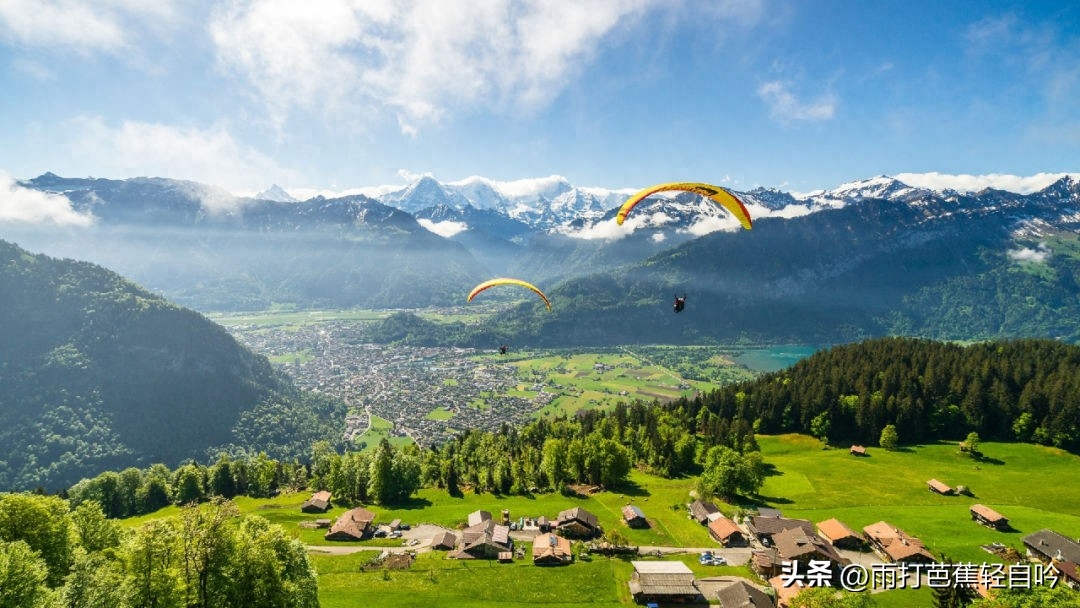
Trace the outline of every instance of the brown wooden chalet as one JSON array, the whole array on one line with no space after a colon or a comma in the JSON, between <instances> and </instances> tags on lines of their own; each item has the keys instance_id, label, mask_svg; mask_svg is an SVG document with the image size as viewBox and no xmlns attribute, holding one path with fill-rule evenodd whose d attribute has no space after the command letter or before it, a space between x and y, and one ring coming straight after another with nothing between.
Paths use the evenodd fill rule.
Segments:
<instances>
[{"instance_id":1,"label":"brown wooden chalet","mask_svg":"<svg viewBox=\"0 0 1080 608\"><path fill-rule=\"evenodd\" d=\"M936 559L925 547L921 540L908 535L903 531L883 521L864 527L864 532L869 541L870 545L884 557L893 562L916 562L931 563Z\"/></svg>"},{"instance_id":2,"label":"brown wooden chalet","mask_svg":"<svg viewBox=\"0 0 1080 608\"><path fill-rule=\"evenodd\" d=\"M572 562L571 544L569 540L551 533L538 534L534 539L532 548L533 562L537 565L563 565Z\"/></svg>"},{"instance_id":3,"label":"brown wooden chalet","mask_svg":"<svg viewBox=\"0 0 1080 608\"><path fill-rule=\"evenodd\" d=\"M442 531L436 533L432 538L430 546L432 550L444 550L446 551L453 550L457 542L456 536L450 531Z\"/></svg>"},{"instance_id":4,"label":"brown wooden chalet","mask_svg":"<svg viewBox=\"0 0 1080 608\"><path fill-rule=\"evenodd\" d=\"M562 535L573 538L591 538L599 534L599 528L597 519L595 515L580 507L576 507L562 511L558 515L555 527Z\"/></svg>"},{"instance_id":5,"label":"brown wooden chalet","mask_svg":"<svg viewBox=\"0 0 1080 608\"><path fill-rule=\"evenodd\" d=\"M849 454L856 456L867 456L867 452L865 447L861 445L855 444L850 447Z\"/></svg>"},{"instance_id":6,"label":"brown wooden chalet","mask_svg":"<svg viewBox=\"0 0 1080 608\"><path fill-rule=\"evenodd\" d=\"M944 495L954 495L954 489L942 482L936 479L931 479L926 482L929 490Z\"/></svg>"},{"instance_id":7,"label":"brown wooden chalet","mask_svg":"<svg viewBox=\"0 0 1080 608\"><path fill-rule=\"evenodd\" d=\"M710 536L716 541L725 547L740 546L744 546L748 543L746 538L732 519L721 517L709 522L708 527Z\"/></svg>"},{"instance_id":8,"label":"brown wooden chalet","mask_svg":"<svg viewBox=\"0 0 1080 608\"><path fill-rule=\"evenodd\" d=\"M972 519L983 525L999 530L1006 530L1010 528L1008 519L996 511L982 504L974 504L969 509Z\"/></svg>"},{"instance_id":9,"label":"brown wooden chalet","mask_svg":"<svg viewBox=\"0 0 1080 608\"><path fill-rule=\"evenodd\" d=\"M767 579L780 574L782 570L782 560L775 549L752 550L749 564L752 570L757 574Z\"/></svg>"},{"instance_id":10,"label":"brown wooden chalet","mask_svg":"<svg viewBox=\"0 0 1080 608\"><path fill-rule=\"evenodd\" d=\"M373 531L373 523L376 518L375 514L361 507L357 507L342 514L330 528L324 537L327 540L333 540L348 541L361 540L370 536Z\"/></svg>"},{"instance_id":11,"label":"brown wooden chalet","mask_svg":"<svg viewBox=\"0 0 1080 608\"><path fill-rule=\"evenodd\" d=\"M698 499L689 504L690 516L696 521L702 525L706 525L713 519L720 514L720 510L714 503Z\"/></svg>"},{"instance_id":12,"label":"brown wooden chalet","mask_svg":"<svg viewBox=\"0 0 1080 608\"><path fill-rule=\"evenodd\" d=\"M331 508L331 492L324 490L315 493L301 505L301 510L306 513L324 513Z\"/></svg>"},{"instance_id":13,"label":"brown wooden chalet","mask_svg":"<svg viewBox=\"0 0 1080 608\"><path fill-rule=\"evenodd\" d=\"M460 559L496 559L499 553L513 550L513 543L509 536L509 526L498 525L491 519L487 519L473 526L468 527L461 532L461 542L457 551L451 556Z\"/></svg>"},{"instance_id":14,"label":"brown wooden chalet","mask_svg":"<svg viewBox=\"0 0 1080 608\"><path fill-rule=\"evenodd\" d=\"M852 530L842 522L836 518L832 518L818 523L817 526L820 536L828 541L835 547L844 549L859 550L865 547L865 542L861 535Z\"/></svg>"},{"instance_id":15,"label":"brown wooden chalet","mask_svg":"<svg viewBox=\"0 0 1080 608\"><path fill-rule=\"evenodd\" d=\"M632 528L641 528L650 527L644 513L640 508L635 505L626 505L621 509L622 516L626 524Z\"/></svg>"},{"instance_id":16,"label":"brown wooden chalet","mask_svg":"<svg viewBox=\"0 0 1080 608\"><path fill-rule=\"evenodd\" d=\"M722 577L716 593L720 608L774 608L773 599L759 588L742 577Z\"/></svg>"},{"instance_id":17,"label":"brown wooden chalet","mask_svg":"<svg viewBox=\"0 0 1080 608\"><path fill-rule=\"evenodd\" d=\"M642 604L653 602L662 604L700 602L704 600L693 573L684 562L673 561L631 561L634 569L629 585L631 593L635 601Z\"/></svg>"},{"instance_id":18,"label":"brown wooden chalet","mask_svg":"<svg viewBox=\"0 0 1080 608\"><path fill-rule=\"evenodd\" d=\"M808 534L815 534L813 523L808 520L759 515L748 518L745 523L748 533L765 546L771 546L773 536L781 531L792 528L797 528Z\"/></svg>"},{"instance_id":19,"label":"brown wooden chalet","mask_svg":"<svg viewBox=\"0 0 1080 608\"><path fill-rule=\"evenodd\" d=\"M777 552L782 560L793 562L802 562L805 566L810 560L827 561L834 565L833 572L838 575L841 567L850 563L846 558L842 557L832 545L816 534L806 534L803 530L796 528L789 528L774 535L773 540Z\"/></svg>"}]
</instances>

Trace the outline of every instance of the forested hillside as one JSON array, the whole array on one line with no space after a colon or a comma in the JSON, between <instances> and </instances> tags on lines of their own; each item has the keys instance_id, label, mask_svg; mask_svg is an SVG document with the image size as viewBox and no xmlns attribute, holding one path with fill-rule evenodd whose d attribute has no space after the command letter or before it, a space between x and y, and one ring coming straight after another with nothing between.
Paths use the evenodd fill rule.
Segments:
<instances>
[{"instance_id":1,"label":"forested hillside","mask_svg":"<svg viewBox=\"0 0 1080 608\"><path fill-rule=\"evenodd\" d=\"M728 386L704 398L704 407L721 418L740 418L753 421L759 433L805 432L834 440L876 444L884 425L895 424L902 444L944 439L962 439L972 431L985 439L1030 441L1078 452L1080 442L1080 347L1049 340L997 341L968 345L904 338L885 338L823 350L785 370L743 384Z\"/></svg>"},{"instance_id":2,"label":"forested hillside","mask_svg":"<svg viewBox=\"0 0 1080 608\"><path fill-rule=\"evenodd\" d=\"M289 379L273 370L267 360L243 348L223 329L196 313L176 306L109 271L91 264L33 255L12 244L0 240L0 416L0 489L65 486L104 469L157 462L174 465L184 458L205 456L208 449L263 450L282 458L305 452L313 440L328 436L344 414L341 404L297 391Z\"/></svg>"}]
</instances>

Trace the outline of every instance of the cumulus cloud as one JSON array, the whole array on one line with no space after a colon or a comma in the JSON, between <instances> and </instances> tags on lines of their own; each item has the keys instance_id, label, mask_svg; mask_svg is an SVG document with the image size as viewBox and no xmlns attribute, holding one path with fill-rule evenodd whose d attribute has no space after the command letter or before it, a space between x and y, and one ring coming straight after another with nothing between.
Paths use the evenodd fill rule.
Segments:
<instances>
[{"instance_id":1,"label":"cumulus cloud","mask_svg":"<svg viewBox=\"0 0 1080 608\"><path fill-rule=\"evenodd\" d=\"M531 111L555 98L572 78L620 29L656 10L674 10L671 3L660 0L610 0L584 3L573 0L317 0L297 4L292 0L231 0L213 13L210 29L220 67L238 74L259 98L268 101L273 120L283 122L294 109L323 112L324 108L373 111L389 108L403 134L414 135L424 126L439 122L446 114L462 106L482 105ZM710 13L714 19L749 21L761 13L759 0L729 0Z\"/></svg>"},{"instance_id":2,"label":"cumulus cloud","mask_svg":"<svg viewBox=\"0 0 1080 608\"><path fill-rule=\"evenodd\" d=\"M774 119L782 122L803 121L818 121L832 119L839 100L833 93L826 93L811 101L804 101L798 98L790 89L790 85L783 81L770 81L758 87L757 95L770 107L770 116Z\"/></svg>"},{"instance_id":3,"label":"cumulus cloud","mask_svg":"<svg viewBox=\"0 0 1080 608\"><path fill-rule=\"evenodd\" d=\"M131 45L130 37L136 33L171 20L175 13L175 0L97 0L92 2L85 0L4 0L0 5L0 36L26 46L75 49L80 52L117 52Z\"/></svg>"},{"instance_id":4,"label":"cumulus cloud","mask_svg":"<svg viewBox=\"0 0 1080 608\"><path fill-rule=\"evenodd\" d=\"M987 174L981 175L959 174L946 174L932 172L928 173L899 173L893 177L910 186L937 190L951 189L960 192L977 192L987 188L992 188L1022 194L1029 194L1043 189L1064 177L1071 176L1075 179L1080 179L1080 173L1040 173L1030 176L1019 176L1007 174Z\"/></svg>"},{"instance_id":5,"label":"cumulus cloud","mask_svg":"<svg viewBox=\"0 0 1080 608\"><path fill-rule=\"evenodd\" d=\"M89 214L80 213L74 210L69 199L62 194L47 193L22 187L5 172L0 172L0 222L37 223L50 223L58 225L83 227L93 224L95 218Z\"/></svg>"},{"instance_id":6,"label":"cumulus cloud","mask_svg":"<svg viewBox=\"0 0 1080 608\"><path fill-rule=\"evenodd\" d=\"M429 218L416 219L419 224L429 231L445 238L449 238L469 228L465 222L449 221L433 222Z\"/></svg>"},{"instance_id":7,"label":"cumulus cloud","mask_svg":"<svg viewBox=\"0 0 1080 608\"><path fill-rule=\"evenodd\" d=\"M239 193L259 191L268 183L288 183L300 180L298 172L278 166L273 160L254 149L238 142L224 126L218 125L205 129L129 121L114 126L97 117L84 117L70 121L68 148L84 158L94 159L95 170L101 174L128 177L146 176L196 180L204 183L217 185Z\"/></svg>"},{"instance_id":8,"label":"cumulus cloud","mask_svg":"<svg viewBox=\"0 0 1080 608\"><path fill-rule=\"evenodd\" d=\"M1044 243L1040 243L1035 249L1026 247L1016 250L1010 250L1008 253L1009 257L1015 261L1020 262L1045 263L1051 254L1050 250Z\"/></svg>"}]
</instances>

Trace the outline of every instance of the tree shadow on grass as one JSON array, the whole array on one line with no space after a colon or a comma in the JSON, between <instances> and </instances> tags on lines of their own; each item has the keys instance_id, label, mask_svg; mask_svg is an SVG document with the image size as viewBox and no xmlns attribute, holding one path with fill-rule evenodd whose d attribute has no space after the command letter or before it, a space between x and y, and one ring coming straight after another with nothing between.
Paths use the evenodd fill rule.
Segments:
<instances>
[{"instance_id":1,"label":"tree shadow on grass","mask_svg":"<svg viewBox=\"0 0 1080 608\"><path fill-rule=\"evenodd\" d=\"M763 495L756 496L757 501L763 502L767 505L788 504L793 504L793 500L783 497L774 497Z\"/></svg>"},{"instance_id":2,"label":"tree shadow on grass","mask_svg":"<svg viewBox=\"0 0 1080 608\"><path fill-rule=\"evenodd\" d=\"M432 506L431 501L425 498L417 497L410 497L402 501L387 505L387 507L397 510L414 510L423 509Z\"/></svg>"},{"instance_id":3,"label":"tree shadow on grass","mask_svg":"<svg viewBox=\"0 0 1080 608\"><path fill-rule=\"evenodd\" d=\"M629 480L622 483L616 488L611 489L610 492L622 494L635 497L642 496L651 496L650 492L635 482Z\"/></svg>"}]
</instances>

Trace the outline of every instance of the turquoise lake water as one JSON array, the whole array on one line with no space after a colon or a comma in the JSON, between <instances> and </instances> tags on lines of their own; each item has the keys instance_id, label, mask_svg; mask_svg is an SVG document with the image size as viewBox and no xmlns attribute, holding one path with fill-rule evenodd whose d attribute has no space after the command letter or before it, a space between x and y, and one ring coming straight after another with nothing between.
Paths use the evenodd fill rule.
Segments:
<instances>
[{"instance_id":1,"label":"turquoise lake water","mask_svg":"<svg viewBox=\"0 0 1080 608\"><path fill-rule=\"evenodd\" d=\"M760 349L748 349L738 356L734 357L735 361L754 371L767 372L777 371L788 367L800 360L826 347L817 345L784 345Z\"/></svg>"}]
</instances>

